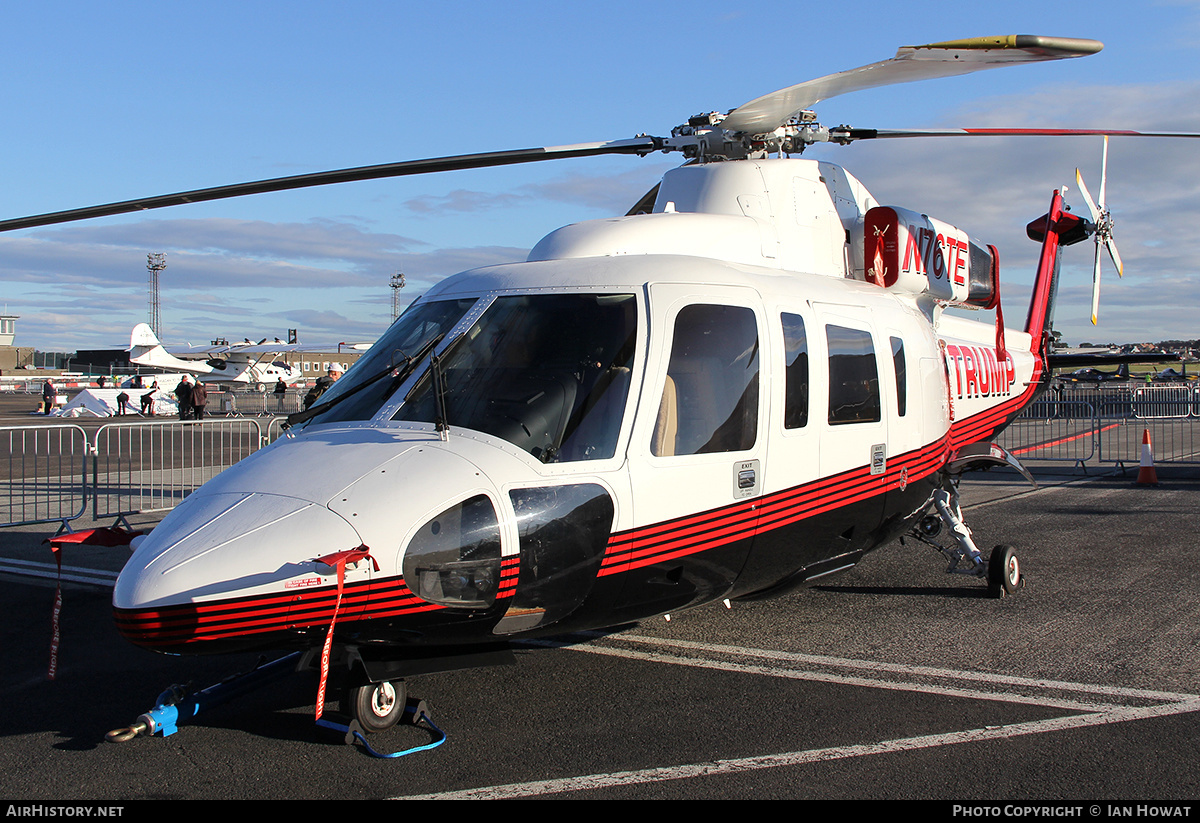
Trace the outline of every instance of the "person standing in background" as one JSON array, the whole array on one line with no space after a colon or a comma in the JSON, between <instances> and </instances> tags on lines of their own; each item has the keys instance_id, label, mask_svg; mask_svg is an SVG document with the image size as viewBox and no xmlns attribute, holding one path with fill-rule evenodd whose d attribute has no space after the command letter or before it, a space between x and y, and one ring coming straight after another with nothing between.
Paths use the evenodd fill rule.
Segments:
<instances>
[{"instance_id":1,"label":"person standing in background","mask_svg":"<svg viewBox=\"0 0 1200 823\"><path fill-rule=\"evenodd\" d=\"M193 386L189 379L189 377L185 374L175 388L174 392L179 408L179 419L182 420L190 419L192 415L192 396Z\"/></svg>"},{"instance_id":2,"label":"person standing in background","mask_svg":"<svg viewBox=\"0 0 1200 823\"><path fill-rule=\"evenodd\" d=\"M198 420L203 420L204 411L207 401L207 393L203 383L198 381L192 388L191 397L193 413L193 419Z\"/></svg>"},{"instance_id":3,"label":"person standing in background","mask_svg":"<svg viewBox=\"0 0 1200 823\"><path fill-rule=\"evenodd\" d=\"M43 410L45 415L49 415L55 406L57 394L57 390L52 380L47 379L44 384L42 393L43 395Z\"/></svg>"}]
</instances>

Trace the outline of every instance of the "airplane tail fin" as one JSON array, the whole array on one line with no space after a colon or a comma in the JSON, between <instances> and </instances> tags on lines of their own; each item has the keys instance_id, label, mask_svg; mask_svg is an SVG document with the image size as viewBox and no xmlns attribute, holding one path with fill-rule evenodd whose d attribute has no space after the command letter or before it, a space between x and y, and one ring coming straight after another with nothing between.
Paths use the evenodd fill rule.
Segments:
<instances>
[{"instance_id":1,"label":"airplane tail fin","mask_svg":"<svg viewBox=\"0 0 1200 823\"><path fill-rule=\"evenodd\" d=\"M131 335L130 350L141 347L153 348L161 345L159 340L149 325L145 323L139 323L132 330Z\"/></svg>"},{"instance_id":2,"label":"airplane tail fin","mask_svg":"<svg viewBox=\"0 0 1200 823\"><path fill-rule=\"evenodd\" d=\"M159 340L149 325L141 322L132 329L130 342L129 357L131 362L149 365L165 359L173 359L167 353Z\"/></svg>"}]
</instances>

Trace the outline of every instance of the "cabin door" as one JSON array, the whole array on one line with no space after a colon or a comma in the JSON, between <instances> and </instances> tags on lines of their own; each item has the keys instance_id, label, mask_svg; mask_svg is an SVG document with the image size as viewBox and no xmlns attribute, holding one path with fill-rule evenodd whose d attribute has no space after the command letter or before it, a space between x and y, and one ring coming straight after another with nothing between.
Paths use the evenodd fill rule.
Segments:
<instances>
[{"instance_id":1,"label":"cabin door","mask_svg":"<svg viewBox=\"0 0 1200 823\"><path fill-rule=\"evenodd\" d=\"M651 334L643 392L628 454L636 527L614 537L607 560L624 573L626 605L659 604L655 611L666 611L722 596L732 588L752 545L764 480L766 444L767 393L760 390L766 337L761 299L753 289L700 287L671 284L650 287Z\"/></svg>"},{"instance_id":2,"label":"cabin door","mask_svg":"<svg viewBox=\"0 0 1200 823\"><path fill-rule=\"evenodd\" d=\"M823 418L824 428L820 442L820 481L836 505L821 520L821 532L830 538L822 553L828 558L849 557L871 545L883 518L888 458L888 416L884 411L882 380L891 375L889 340L873 328L870 311L860 307L816 304L819 337L826 351L826 391L823 405L813 410ZM836 559L830 565L830 570L837 568Z\"/></svg>"}]
</instances>

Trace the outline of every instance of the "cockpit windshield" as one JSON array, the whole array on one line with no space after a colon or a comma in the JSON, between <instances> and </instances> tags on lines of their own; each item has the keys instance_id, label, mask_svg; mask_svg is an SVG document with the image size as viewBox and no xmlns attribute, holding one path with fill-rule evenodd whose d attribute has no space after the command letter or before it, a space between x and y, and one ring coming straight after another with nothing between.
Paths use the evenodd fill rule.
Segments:
<instances>
[{"instance_id":1,"label":"cockpit windshield","mask_svg":"<svg viewBox=\"0 0 1200 823\"><path fill-rule=\"evenodd\" d=\"M355 365L347 375L330 386L313 407L313 418L319 423L371 419L391 395L419 364L418 359L427 355L431 345L453 328L474 303L476 298L416 304L404 313Z\"/></svg>"},{"instance_id":2,"label":"cockpit windshield","mask_svg":"<svg viewBox=\"0 0 1200 823\"><path fill-rule=\"evenodd\" d=\"M413 387L392 420L442 422L450 429L467 428L501 437L546 463L610 458L614 455L631 382L631 371L637 336L637 302L634 294L553 294L498 297L473 326L445 350L436 366L438 374L427 371Z\"/></svg>"}]
</instances>

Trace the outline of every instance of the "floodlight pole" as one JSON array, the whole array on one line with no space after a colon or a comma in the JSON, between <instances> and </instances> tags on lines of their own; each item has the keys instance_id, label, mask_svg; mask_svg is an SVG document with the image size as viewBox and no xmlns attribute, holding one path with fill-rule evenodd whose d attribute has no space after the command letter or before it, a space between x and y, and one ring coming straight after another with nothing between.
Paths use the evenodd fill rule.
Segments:
<instances>
[{"instance_id":1,"label":"floodlight pole","mask_svg":"<svg viewBox=\"0 0 1200 823\"><path fill-rule=\"evenodd\" d=\"M392 291L392 317L393 321L399 316L399 299L400 291L405 285L405 278L403 273L398 273L391 278L390 284Z\"/></svg>"},{"instance_id":2,"label":"floodlight pole","mask_svg":"<svg viewBox=\"0 0 1200 823\"><path fill-rule=\"evenodd\" d=\"M159 293L159 273L167 267L164 253L149 253L147 257L147 268L149 272L149 291L150 309L149 324L155 335L161 339L162 334L161 323Z\"/></svg>"}]
</instances>

